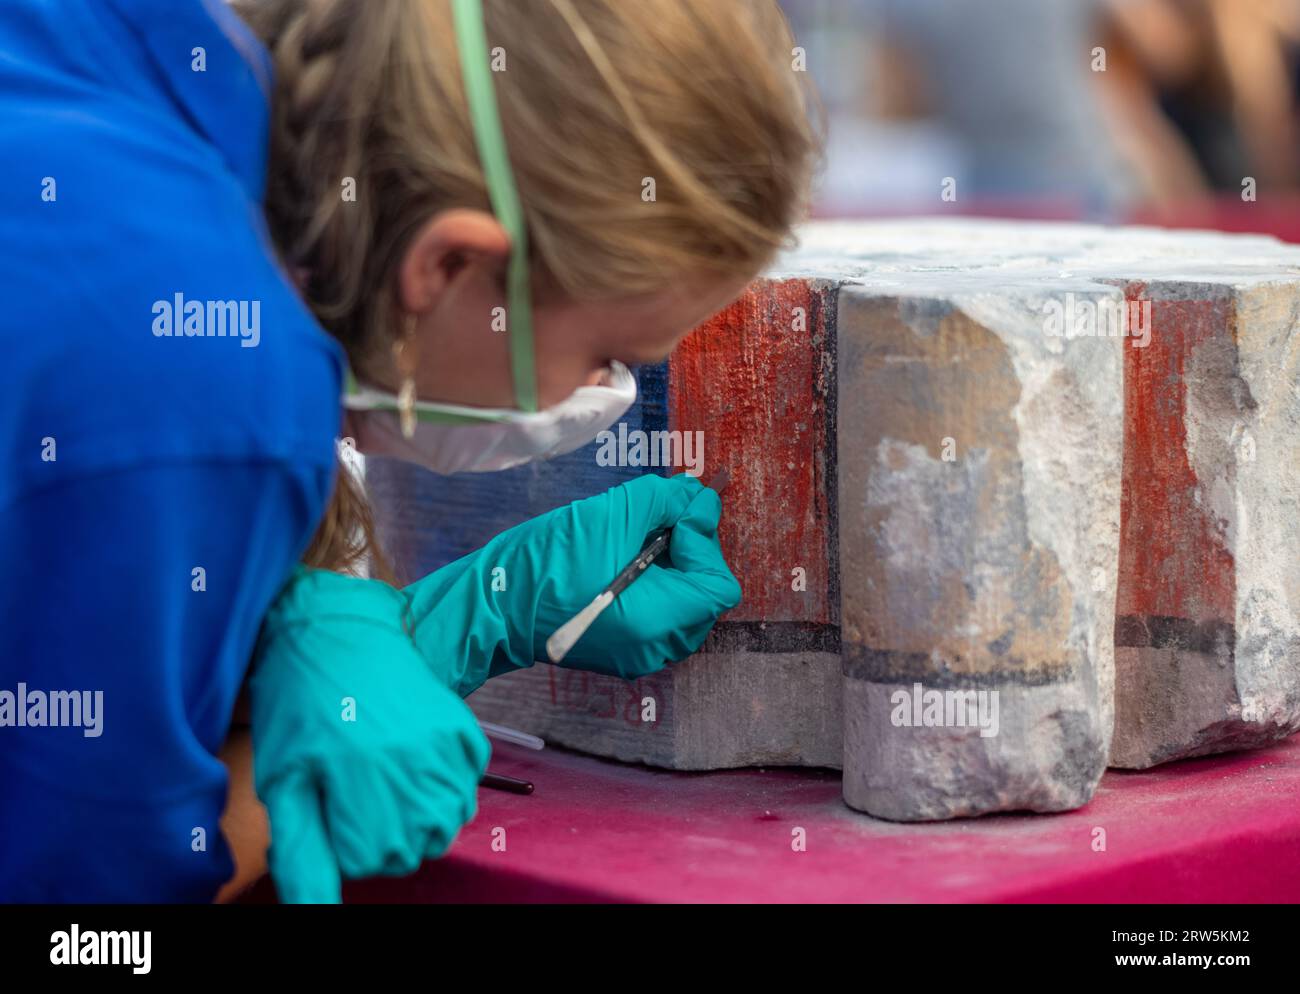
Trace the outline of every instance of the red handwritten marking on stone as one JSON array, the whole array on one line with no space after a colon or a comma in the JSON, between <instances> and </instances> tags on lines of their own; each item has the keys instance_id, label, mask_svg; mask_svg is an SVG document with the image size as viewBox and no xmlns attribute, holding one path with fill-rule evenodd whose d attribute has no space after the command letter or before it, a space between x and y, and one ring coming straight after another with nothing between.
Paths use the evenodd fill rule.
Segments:
<instances>
[{"instance_id":1,"label":"red handwritten marking on stone","mask_svg":"<svg viewBox=\"0 0 1300 994\"><path fill-rule=\"evenodd\" d=\"M659 682L653 677L643 677L635 681L624 681L615 677L552 666L547 668L551 705L604 720L620 718L632 727L647 727L652 731L656 730L665 715L657 713L655 722L642 722L641 717L642 700L646 697L653 698L661 710L664 699ZM625 696L621 716L618 706L620 689Z\"/></svg>"}]
</instances>

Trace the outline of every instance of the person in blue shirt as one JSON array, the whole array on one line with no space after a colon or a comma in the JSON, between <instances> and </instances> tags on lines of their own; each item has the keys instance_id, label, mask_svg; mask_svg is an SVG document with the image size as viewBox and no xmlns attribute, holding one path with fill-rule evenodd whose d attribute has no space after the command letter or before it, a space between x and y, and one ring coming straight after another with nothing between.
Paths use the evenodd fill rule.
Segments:
<instances>
[{"instance_id":1,"label":"person in blue shirt","mask_svg":"<svg viewBox=\"0 0 1300 994\"><path fill-rule=\"evenodd\" d=\"M740 592L717 547L717 498L690 479L636 481L505 533L482 551L401 589L391 585L355 483L339 468L336 441L345 432L364 450L415 459L438 471L489 470L576 447L618 416L631 400L625 366L661 359L687 331L734 298L784 241L801 205L814 143L782 18L771 0L702 13L683 0L514 4L506 0L436 0L367 4L336 0L63 0L9 0L0 10L0 336L6 372L0 396L0 618L0 901L208 901L261 873L266 857L284 899L336 901L341 878L408 871L445 850L472 812L488 749L461 698L489 676L532 663L552 627L588 602L656 530L675 528L670 553L632 601L595 625L565 663L633 676L689 655ZM484 571L504 561L516 577L509 599L488 597ZM708 63L720 77L702 91L680 66ZM251 738L235 714L242 688L251 700Z\"/></svg>"}]
</instances>

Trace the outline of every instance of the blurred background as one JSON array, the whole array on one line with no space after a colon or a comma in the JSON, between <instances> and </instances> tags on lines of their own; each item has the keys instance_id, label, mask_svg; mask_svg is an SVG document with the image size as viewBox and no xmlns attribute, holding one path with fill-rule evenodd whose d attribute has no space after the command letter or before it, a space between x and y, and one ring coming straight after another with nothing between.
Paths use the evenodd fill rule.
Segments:
<instances>
[{"instance_id":1,"label":"blurred background","mask_svg":"<svg viewBox=\"0 0 1300 994\"><path fill-rule=\"evenodd\" d=\"M829 126L827 156L814 207L820 217L948 213L1154 224L1270 233L1300 243L1300 0L781 0L821 94ZM945 178L955 180L956 201L942 199Z\"/></svg>"}]
</instances>

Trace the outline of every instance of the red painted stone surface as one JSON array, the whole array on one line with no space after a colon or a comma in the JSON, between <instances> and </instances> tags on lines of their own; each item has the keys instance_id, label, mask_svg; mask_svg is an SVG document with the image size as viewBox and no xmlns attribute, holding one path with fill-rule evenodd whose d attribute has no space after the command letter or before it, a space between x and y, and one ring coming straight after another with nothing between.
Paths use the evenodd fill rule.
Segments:
<instances>
[{"instance_id":1,"label":"red painted stone surface","mask_svg":"<svg viewBox=\"0 0 1300 994\"><path fill-rule=\"evenodd\" d=\"M1232 550L1227 549L1205 503L1196 499L1199 482L1188 459L1185 417L1188 396L1187 365L1194 349L1217 338L1231 344L1231 303L1225 298L1203 300L1152 300L1152 334L1146 348L1133 348L1125 341L1125 439L1118 616L1157 617L1234 622L1234 574ZM1126 287L1126 297L1132 303L1146 298L1147 287L1137 282Z\"/></svg>"},{"instance_id":2,"label":"red painted stone surface","mask_svg":"<svg viewBox=\"0 0 1300 994\"><path fill-rule=\"evenodd\" d=\"M745 601L727 620L830 623L838 617L834 596L831 517L831 393L834 375L827 313L834 295L806 280L759 281L739 300L685 340L670 360L669 419L672 430L705 431L705 480L724 467L730 471L720 538L727 558L742 585ZM805 569L807 591L792 589L794 567Z\"/></svg>"}]
</instances>

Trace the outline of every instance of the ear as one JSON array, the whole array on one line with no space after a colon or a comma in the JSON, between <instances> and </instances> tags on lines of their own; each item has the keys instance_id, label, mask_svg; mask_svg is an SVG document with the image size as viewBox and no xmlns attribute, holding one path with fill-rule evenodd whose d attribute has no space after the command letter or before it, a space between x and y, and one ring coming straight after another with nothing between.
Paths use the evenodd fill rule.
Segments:
<instances>
[{"instance_id":1,"label":"ear","mask_svg":"<svg viewBox=\"0 0 1300 994\"><path fill-rule=\"evenodd\" d=\"M495 267L504 267L509 258L510 238L495 217L486 212L468 209L454 209L436 213L419 228L407 247L399 268L398 283L399 303L408 313L422 313L430 309L455 276L469 264L476 262Z\"/></svg>"}]
</instances>

